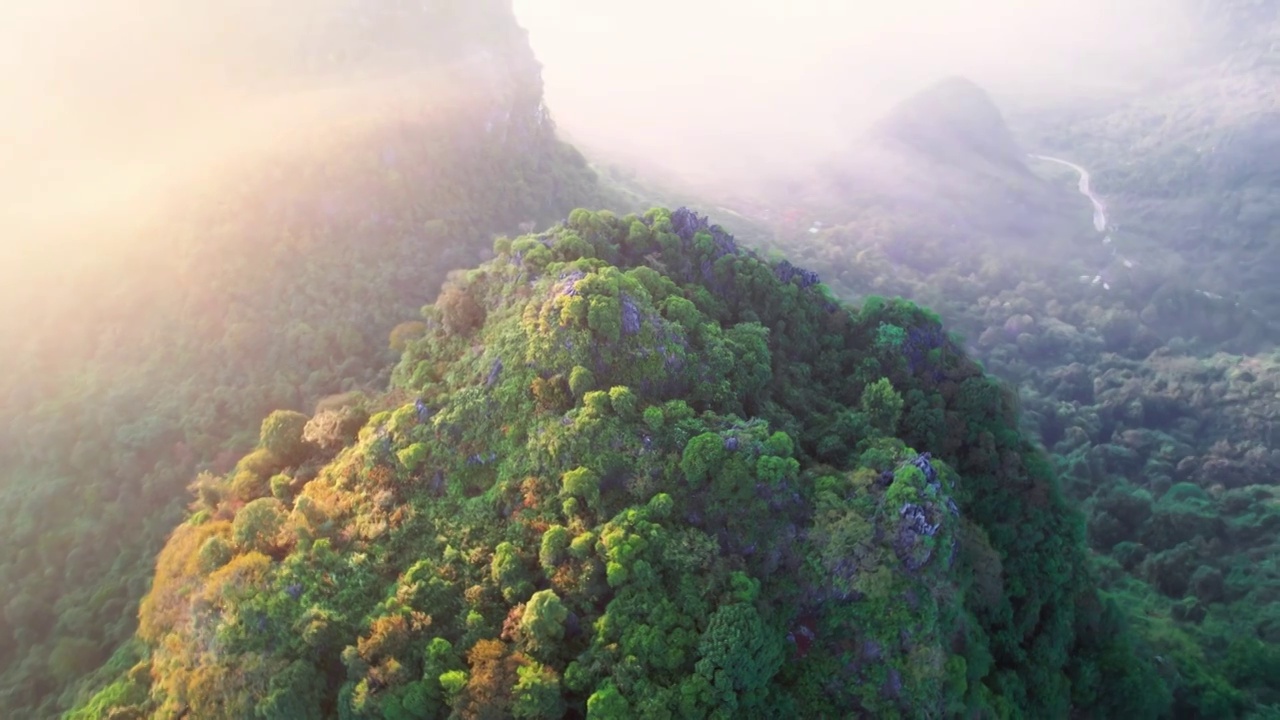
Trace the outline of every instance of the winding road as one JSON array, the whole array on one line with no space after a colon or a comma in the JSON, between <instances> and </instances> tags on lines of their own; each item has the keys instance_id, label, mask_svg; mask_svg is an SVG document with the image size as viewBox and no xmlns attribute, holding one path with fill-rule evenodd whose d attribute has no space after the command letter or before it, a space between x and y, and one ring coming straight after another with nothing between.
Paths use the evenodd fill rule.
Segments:
<instances>
[{"instance_id":1,"label":"winding road","mask_svg":"<svg viewBox=\"0 0 1280 720\"><path fill-rule=\"evenodd\" d=\"M1107 228L1107 220L1105 212L1105 204L1091 191L1090 182L1091 178L1088 169L1064 159L1048 156L1031 154L1030 157L1063 165L1071 168L1079 174L1078 188L1080 193L1091 201L1094 211L1093 220L1096 231L1100 233L1105 232Z\"/></svg>"},{"instance_id":2,"label":"winding road","mask_svg":"<svg viewBox=\"0 0 1280 720\"><path fill-rule=\"evenodd\" d=\"M1078 191L1089 200L1093 207L1093 222L1095 230L1099 233L1104 235L1102 242L1109 247L1112 256L1123 264L1126 269L1131 269L1135 266L1134 262L1120 255L1112 244L1112 237L1106 233L1108 226L1105 203L1091 190L1091 177L1089 172L1086 168L1067 160L1046 155L1028 154L1031 158L1063 165L1072 169L1079 174ZM1107 279L1108 271L1104 270L1095 276L1081 276L1081 281L1096 285L1101 283L1105 290L1110 290L1110 285Z\"/></svg>"},{"instance_id":3,"label":"winding road","mask_svg":"<svg viewBox=\"0 0 1280 720\"><path fill-rule=\"evenodd\" d=\"M1031 158L1067 166L1079 174L1078 191L1090 201L1093 207L1093 224L1098 233L1106 233L1108 226L1105 203L1092 192L1090 183L1091 177L1087 169L1068 160L1045 155L1029 154ZM1273 324L1256 310L1242 306L1240 302L1227 299L1219 294L1193 287L1194 292L1211 300L1228 302L1235 307L1245 311L1268 326ZM1109 246L1112 255L1128 269L1135 268L1135 263L1119 254L1113 245L1111 235L1104 235L1103 244ZM1104 289L1110 290L1110 284L1103 279L1108 275L1108 270L1104 270L1096 276L1081 276L1081 281L1096 285L1101 283Z\"/></svg>"}]
</instances>

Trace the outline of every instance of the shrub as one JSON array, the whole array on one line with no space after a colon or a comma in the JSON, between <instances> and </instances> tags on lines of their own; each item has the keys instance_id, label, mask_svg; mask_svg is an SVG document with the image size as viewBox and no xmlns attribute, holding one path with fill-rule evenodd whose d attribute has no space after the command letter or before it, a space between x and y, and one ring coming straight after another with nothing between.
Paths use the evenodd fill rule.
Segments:
<instances>
[{"instance_id":1,"label":"shrub","mask_svg":"<svg viewBox=\"0 0 1280 720\"><path fill-rule=\"evenodd\" d=\"M304 461L309 453L310 447L303 437L304 431L309 419L302 413L286 410L278 410L271 413L262 423L259 441L259 447L266 450L286 465L296 465Z\"/></svg>"}]
</instances>

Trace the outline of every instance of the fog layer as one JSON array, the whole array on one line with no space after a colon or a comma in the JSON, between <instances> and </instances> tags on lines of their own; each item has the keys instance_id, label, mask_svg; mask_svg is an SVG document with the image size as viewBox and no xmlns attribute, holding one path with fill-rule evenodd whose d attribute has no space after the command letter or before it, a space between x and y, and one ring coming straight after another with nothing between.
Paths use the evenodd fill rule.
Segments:
<instances>
[{"instance_id":1,"label":"fog layer","mask_svg":"<svg viewBox=\"0 0 1280 720\"><path fill-rule=\"evenodd\" d=\"M704 174L729 177L787 166L796 171L833 146L847 144L863 127L899 99L946 75L965 75L996 95L1034 101L1075 94L1123 90L1172 68L1189 45L1189 24L1170 0L981 0L977 2L914 0L880 3L848 0L653 0L641 4L592 0L514 0L517 12L543 65L548 103L562 129L588 146L606 148L614 156L653 159L657 154L693 173L699 164Z\"/></svg>"},{"instance_id":2,"label":"fog layer","mask_svg":"<svg viewBox=\"0 0 1280 720\"><path fill-rule=\"evenodd\" d=\"M439 43L421 36L432 12L454 12L453 6L441 2L410 9L387 3L365 5L336 0L232 0L181 2L162 0L50 0L38 3L10 3L0 9L0 159L0 260L10 267L37 252L47 256L52 239L83 241L89 236L126 235L150 214L166 206L168 197L178 186L206 184L211 175L242 160L315 145L320 134L396 115L392 106L409 103L445 108L474 77L467 68L437 69L420 57ZM387 13L415 13L418 24L386 22Z\"/></svg>"},{"instance_id":3,"label":"fog layer","mask_svg":"<svg viewBox=\"0 0 1280 720\"><path fill-rule=\"evenodd\" d=\"M1026 98L1125 86L1171 65L1188 43L1185 25L1166 0L1074 0L870 3L859 0L652 0L642 3L590 0L513 0L544 70L549 104L568 137L619 156L657 160L684 173L728 177L804 168L850 138L894 101L945 75L966 75L998 95ZM368 24L361 13L387 11L393 4L355 4L332 0L169 2L158 0L50 0L0 7L0 216L1 246L27 245L54 226L80 231L107 216L129 219L163 203L157 194L194 169L289 142L305 142L305 129L375 105L374 98L423 97L433 92L406 59L382 48L429 48L434 43L416 26ZM380 53L375 63L362 61L360 77L325 75L321 81L298 66L343 52L353 32ZM422 12L456 12L464 4L443 2L422 6Z\"/></svg>"}]
</instances>

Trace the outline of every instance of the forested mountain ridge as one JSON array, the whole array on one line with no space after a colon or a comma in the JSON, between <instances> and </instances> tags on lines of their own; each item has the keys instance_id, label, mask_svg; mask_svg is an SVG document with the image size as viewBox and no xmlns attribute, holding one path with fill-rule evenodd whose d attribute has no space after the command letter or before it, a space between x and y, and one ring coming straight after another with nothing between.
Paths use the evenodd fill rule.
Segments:
<instances>
[{"instance_id":1,"label":"forested mountain ridge","mask_svg":"<svg viewBox=\"0 0 1280 720\"><path fill-rule=\"evenodd\" d=\"M1064 502L1043 456L1018 435L1012 399L945 335L934 316L906 302L870 299L858 310L836 302L814 274L784 262L766 263L687 209L624 217L578 210L547 232L496 242L497 259L457 277L422 314L424 335L408 343L386 396L305 414L274 412L262 423L259 447L224 476L201 475L189 519L177 527L160 557L154 586L141 609L141 661L71 717L323 718L540 717L759 717L995 715L1011 717L1155 717L1169 698L1146 653L1135 651L1118 613L1093 590L1077 514Z\"/></svg>"},{"instance_id":2,"label":"forested mountain ridge","mask_svg":"<svg viewBox=\"0 0 1280 720\"><path fill-rule=\"evenodd\" d=\"M270 82L302 87L281 103L303 141L255 152L211 175L197 176L144 226L123 237L84 243L38 282L5 283L6 319L0 368L0 401L9 411L0 423L0 501L8 511L0 522L0 538L13 549L0 564L0 581L7 590L0 618L0 700L6 718L49 717L72 700L65 692L134 632L137 603L149 586L156 551L181 516L186 487L201 468L224 469L255 442L260 417L273 408L311 409L324 395L366 388L382 389L399 346L417 330L408 325L387 349L388 332L434 296L449 269L469 265L489 250L492 234L561 217L576 205L605 203L580 154L558 141L542 100L539 69L506 1L376 5L337 23L313 39L316 47L335 48L335 31L350 41L345 54L299 59L306 77L280 72ZM389 54L403 62L406 52L417 60L396 77L384 72ZM307 13L335 11L344 3L308 4Z\"/></svg>"}]
</instances>

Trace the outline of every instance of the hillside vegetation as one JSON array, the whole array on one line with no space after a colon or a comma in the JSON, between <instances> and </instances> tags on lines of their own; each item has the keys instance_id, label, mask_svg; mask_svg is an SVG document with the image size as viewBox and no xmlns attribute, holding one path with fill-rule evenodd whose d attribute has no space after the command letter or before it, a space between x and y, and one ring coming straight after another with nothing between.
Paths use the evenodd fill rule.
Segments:
<instances>
[{"instance_id":1,"label":"hillside vegetation","mask_svg":"<svg viewBox=\"0 0 1280 720\"><path fill-rule=\"evenodd\" d=\"M1195 0L1201 31L1198 60L1155 88L1095 106L1063 112L1034 112L1019 120L1019 133L1034 139L1042 150L1069 153L1095 171L1096 181L1123 225L1119 240L1142 245L1167 257L1174 271L1198 287L1231 298L1270 318L1280 310L1280 291L1273 279L1280 268L1280 170L1274 160L1280 149L1280 47L1280 4L1273 0Z\"/></svg>"},{"instance_id":2,"label":"hillside vegetation","mask_svg":"<svg viewBox=\"0 0 1280 720\"><path fill-rule=\"evenodd\" d=\"M593 176L578 152L558 141L541 100L539 73L519 28L501 2L457 6L443 20L430 5L420 41L434 41L451 77L441 77L428 62L389 93L360 90L343 97L357 107L328 104L318 130L304 123L305 142L248 154L214 175L196 176L143 229L115 237L107 227L43 276L4 282L5 318L0 337L0 402L9 411L0 421L0 538L11 550L0 563L0 705L6 718L48 718L71 702L69 690L135 632L138 602L150 585L157 550L182 515L187 486L203 468L224 473L257 439L257 423L272 408L310 410L325 396L368 388L384 390L389 369L415 326L405 326L388 347L388 332L436 295L448 269L471 265L490 250L493 234L560 218L578 204L602 202ZM372 28L405 18L370 18Z\"/></svg>"},{"instance_id":3,"label":"hillside vegetation","mask_svg":"<svg viewBox=\"0 0 1280 720\"><path fill-rule=\"evenodd\" d=\"M1080 517L1064 502L1046 458L1017 433L1013 398L948 339L936 317L907 302L870 299L857 310L835 301L813 274L784 262L766 263L687 209L624 217L578 210L550 231L496 243L497 259L457 276L422 314L423 336L408 343L388 394L315 413L273 412L262 424L258 447L227 473L201 475L189 516L171 535L142 609L138 663L70 717L318 718L543 717L929 717L960 714L1012 717L1152 717L1169 698L1146 653L1136 652L1115 607L1098 596L1086 561Z\"/></svg>"},{"instance_id":4,"label":"hillside vegetation","mask_svg":"<svg viewBox=\"0 0 1280 720\"><path fill-rule=\"evenodd\" d=\"M78 720L157 718L731 717L1280 718L1280 449L1276 211L1276 0L1200 1L1203 43L1180 74L1131 98L1020 119L1015 134L981 86L949 77L903 103L809 174L713 193L604 164L601 175L558 136L543 101L540 68L507 0L233 2L184 6L186 24L226 16L237 59L224 72L244 104L185 127L193 150L168 158L182 169L130 222L0 247L0 360L0 542L0 716ZM1027 157L1030 150L1087 164L1112 224L1098 234L1072 171ZM691 211L643 208L688 204L713 212L724 228Z\"/></svg>"}]
</instances>

